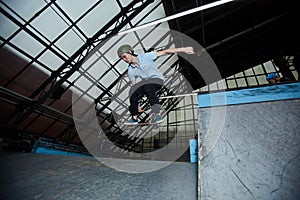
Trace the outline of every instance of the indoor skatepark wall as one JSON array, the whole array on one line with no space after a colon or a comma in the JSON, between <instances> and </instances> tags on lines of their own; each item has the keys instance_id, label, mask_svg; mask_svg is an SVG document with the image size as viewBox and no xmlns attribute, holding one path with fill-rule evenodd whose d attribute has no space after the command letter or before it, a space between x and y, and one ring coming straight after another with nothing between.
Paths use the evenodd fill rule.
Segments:
<instances>
[{"instance_id":1,"label":"indoor skatepark wall","mask_svg":"<svg viewBox=\"0 0 300 200\"><path fill-rule=\"evenodd\" d=\"M252 89L253 91L246 90L240 91L238 95L240 100L232 103L231 96L227 94L226 116L219 136L211 148L206 149L207 142L205 137L205 133L209 133L211 117L211 108L221 109L226 105L210 106L201 106L201 95L199 95L199 120L204 157L199 168L200 174L199 186L201 189L201 200L225 200L270 199L274 200L293 199L300 199L300 122L300 114L299 83L291 83ZM269 100L263 100L258 96L267 94ZM253 101L245 103L244 100L250 95ZM244 96L240 92L244 92Z\"/></svg>"}]
</instances>

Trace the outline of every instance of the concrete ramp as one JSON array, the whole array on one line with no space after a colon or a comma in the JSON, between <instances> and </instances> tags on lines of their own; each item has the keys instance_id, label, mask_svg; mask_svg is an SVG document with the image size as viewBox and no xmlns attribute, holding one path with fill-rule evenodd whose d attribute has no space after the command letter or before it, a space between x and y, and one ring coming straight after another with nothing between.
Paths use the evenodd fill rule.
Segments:
<instances>
[{"instance_id":1,"label":"concrete ramp","mask_svg":"<svg viewBox=\"0 0 300 200\"><path fill-rule=\"evenodd\" d=\"M1 184L0 195L0 199L15 200L28 200L30 199L47 200L133 200L144 199L151 200L155 199L164 200L176 199L181 200L196 200L197 182L197 165L189 163L175 162L163 169L147 173L129 173L117 171L104 165L92 157L73 156L65 155L56 155L16 153L4 153L0 155ZM150 165L157 165L157 161L146 161L140 160L140 163L146 162ZM124 160L119 160L120 164L124 164Z\"/></svg>"},{"instance_id":2,"label":"concrete ramp","mask_svg":"<svg viewBox=\"0 0 300 200\"><path fill-rule=\"evenodd\" d=\"M226 106L226 115L221 132L211 149L205 149L205 133L210 131L209 120L214 120L209 118L212 107L200 108L199 115L200 129L203 135L203 151L205 156L201 161L201 165L199 168L201 177L198 183L201 190L201 200L250 200L254 199L273 200L281 200L285 199L292 200L300 199L300 112L300 99L287 98L275 101L268 101Z\"/></svg>"}]
</instances>

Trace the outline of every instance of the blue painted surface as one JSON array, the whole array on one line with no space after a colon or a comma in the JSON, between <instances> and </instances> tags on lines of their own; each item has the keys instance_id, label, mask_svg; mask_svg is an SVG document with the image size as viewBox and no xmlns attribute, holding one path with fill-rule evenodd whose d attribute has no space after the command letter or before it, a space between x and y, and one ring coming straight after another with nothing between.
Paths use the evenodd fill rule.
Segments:
<instances>
[{"instance_id":1,"label":"blue painted surface","mask_svg":"<svg viewBox=\"0 0 300 200\"><path fill-rule=\"evenodd\" d=\"M35 152L35 153L40 154L50 154L65 155L80 156L90 156L90 155L78 153L65 151L62 150L58 150L45 147L37 147L37 148Z\"/></svg>"},{"instance_id":2,"label":"blue painted surface","mask_svg":"<svg viewBox=\"0 0 300 200\"><path fill-rule=\"evenodd\" d=\"M197 139L191 139L189 140L190 148L190 162L193 163L197 163L198 161L198 143Z\"/></svg>"},{"instance_id":3,"label":"blue painted surface","mask_svg":"<svg viewBox=\"0 0 300 200\"><path fill-rule=\"evenodd\" d=\"M42 154L52 154L65 155L84 156L88 156L88 157L92 156L86 153L76 153L78 152L82 152L80 151L84 149L81 149L76 148L76 149L66 146L59 144L52 143L47 141L43 141L43 139L37 139L34 144L31 152L33 153ZM77 149L77 151L75 150Z\"/></svg>"},{"instance_id":4,"label":"blue painted surface","mask_svg":"<svg viewBox=\"0 0 300 200\"><path fill-rule=\"evenodd\" d=\"M237 90L221 92L206 94L198 94L198 103L200 108L215 106L240 104L261 102L281 100L294 99L300 99L300 82L295 83L279 84L273 85L263 86L265 87L250 88Z\"/></svg>"}]
</instances>

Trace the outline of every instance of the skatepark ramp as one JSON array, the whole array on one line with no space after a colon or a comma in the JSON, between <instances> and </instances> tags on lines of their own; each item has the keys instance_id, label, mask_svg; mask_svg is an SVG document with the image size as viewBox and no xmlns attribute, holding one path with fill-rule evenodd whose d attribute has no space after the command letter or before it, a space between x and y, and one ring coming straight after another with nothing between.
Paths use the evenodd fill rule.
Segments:
<instances>
[{"instance_id":1,"label":"skatepark ramp","mask_svg":"<svg viewBox=\"0 0 300 200\"><path fill-rule=\"evenodd\" d=\"M198 96L199 110L199 121L202 145L201 150L202 156L201 165L199 165L200 179L198 182L200 196L201 200L216 199L228 200L237 199L249 200L256 199L271 199L275 200L290 199L300 199L300 122L300 83L295 83L281 84L262 87L251 88L212 94L203 94ZM220 99L222 95L226 103L221 103ZM217 100L212 101L214 95L217 96Z\"/></svg>"}]
</instances>

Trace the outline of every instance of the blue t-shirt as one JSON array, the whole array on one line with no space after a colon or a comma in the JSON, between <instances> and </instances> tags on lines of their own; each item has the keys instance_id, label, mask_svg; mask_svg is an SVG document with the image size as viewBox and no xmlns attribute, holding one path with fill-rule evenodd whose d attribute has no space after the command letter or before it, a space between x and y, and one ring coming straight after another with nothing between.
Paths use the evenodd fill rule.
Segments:
<instances>
[{"instance_id":1,"label":"blue t-shirt","mask_svg":"<svg viewBox=\"0 0 300 200\"><path fill-rule=\"evenodd\" d=\"M164 81L166 79L165 78L155 65L155 59L157 58L156 51L152 51L147 53L138 55L137 57L140 63L140 66L136 66L132 64L131 63L128 67L128 75L130 80L133 81L138 77L139 77L144 80L147 80L151 78L158 78Z\"/></svg>"}]
</instances>

